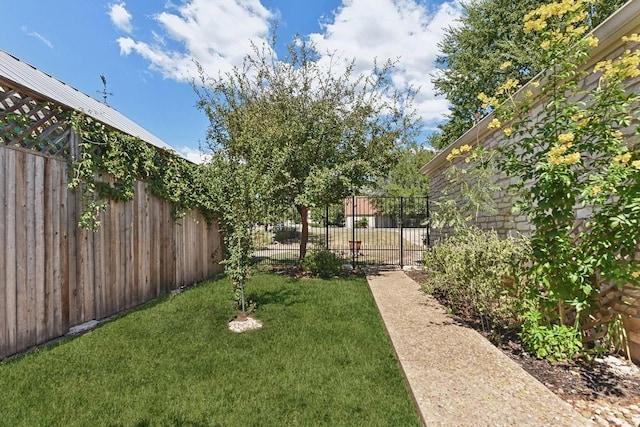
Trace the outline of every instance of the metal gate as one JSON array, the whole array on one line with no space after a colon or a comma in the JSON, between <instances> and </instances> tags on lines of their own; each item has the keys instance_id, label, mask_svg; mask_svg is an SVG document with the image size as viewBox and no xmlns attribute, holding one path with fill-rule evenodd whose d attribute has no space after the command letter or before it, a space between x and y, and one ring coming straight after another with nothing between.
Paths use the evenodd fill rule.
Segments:
<instances>
[{"instance_id":1,"label":"metal gate","mask_svg":"<svg viewBox=\"0 0 640 427\"><path fill-rule=\"evenodd\" d=\"M342 203L311 210L309 216L309 238L306 252L319 249L329 249L354 265L394 265L402 267L421 264L423 252L431 244L428 224L429 212L428 198L353 196L345 199ZM293 210L272 224L256 226L254 233L254 241L257 249L254 256L256 263L276 264L297 263L299 258L301 233L302 229L298 212Z\"/></svg>"}]
</instances>

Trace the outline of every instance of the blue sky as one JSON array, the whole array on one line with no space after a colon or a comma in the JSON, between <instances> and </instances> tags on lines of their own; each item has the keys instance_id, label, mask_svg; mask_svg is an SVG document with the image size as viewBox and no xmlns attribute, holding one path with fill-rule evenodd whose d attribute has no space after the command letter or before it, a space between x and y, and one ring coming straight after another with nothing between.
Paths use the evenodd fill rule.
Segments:
<instances>
[{"instance_id":1,"label":"blue sky","mask_svg":"<svg viewBox=\"0 0 640 427\"><path fill-rule=\"evenodd\" d=\"M102 100L101 73L106 77L109 104L193 160L197 160L199 146L206 147L207 118L195 108L196 98L188 82L189 78L197 76L192 59L198 60L211 75L240 64L252 41L259 43L268 38L274 21L278 22L278 51L297 34L313 40L321 52L335 52L356 60L359 71L370 69L374 60L399 59L393 81L399 88L410 84L421 88L415 104L427 133L447 111L446 100L434 95L431 83L438 43L446 27L454 24L462 11L457 0L193 0L140 0L118 1L84 0L0 0L3 22L0 28L0 48L93 97Z\"/></svg>"}]
</instances>

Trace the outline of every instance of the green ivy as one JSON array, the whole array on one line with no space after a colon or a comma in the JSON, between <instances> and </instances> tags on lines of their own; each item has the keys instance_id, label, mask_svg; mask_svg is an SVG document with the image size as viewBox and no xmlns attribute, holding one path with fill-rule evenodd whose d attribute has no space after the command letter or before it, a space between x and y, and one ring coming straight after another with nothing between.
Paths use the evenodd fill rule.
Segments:
<instances>
[{"instance_id":1,"label":"green ivy","mask_svg":"<svg viewBox=\"0 0 640 427\"><path fill-rule=\"evenodd\" d=\"M135 181L144 181L148 183L151 193L172 203L175 218L180 217L187 209L200 209L208 220L213 217L213 212L205 206L203 196L197 187L198 167L181 158L175 153L157 149L138 138L112 129L82 113L67 113L67 121L80 138L78 158L72 159L72 175L69 188L81 188L84 208L79 221L79 227L95 230L100 227L99 214L104 208L106 199L125 201L133 200Z\"/></svg>"}]
</instances>

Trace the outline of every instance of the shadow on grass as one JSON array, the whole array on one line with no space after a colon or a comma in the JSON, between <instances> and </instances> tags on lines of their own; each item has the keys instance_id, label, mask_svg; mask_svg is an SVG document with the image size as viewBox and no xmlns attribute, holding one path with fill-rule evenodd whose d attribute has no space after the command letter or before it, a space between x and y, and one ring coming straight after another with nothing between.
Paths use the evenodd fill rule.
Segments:
<instances>
[{"instance_id":1,"label":"shadow on grass","mask_svg":"<svg viewBox=\"0 0 640 427\"><path fill-rule=\"evenodd\" d=\"M189 420L184 417L175 416L171 420L167 425L177 426L192 427L206 427L212 425L201 421L197 421ZM149 427L158 425L156 420L152 421L145 419L135 422L135 427Z\"/></svg>"},{"instance_id":2,"label":"shadow on grass","mask_svg":"<svg viewBox=\"0 0 640 427\"><path fill-rule=\"evenodd\" d=\"M257 290L247 292L247 298L257 302L259 306L270 305L274 304L286 306L291 306L303 302L303 300L299 292L295 290L286 288L281 288L281 289L262 291L262 290L255 291Z\"/></svg>"}]
</instances>

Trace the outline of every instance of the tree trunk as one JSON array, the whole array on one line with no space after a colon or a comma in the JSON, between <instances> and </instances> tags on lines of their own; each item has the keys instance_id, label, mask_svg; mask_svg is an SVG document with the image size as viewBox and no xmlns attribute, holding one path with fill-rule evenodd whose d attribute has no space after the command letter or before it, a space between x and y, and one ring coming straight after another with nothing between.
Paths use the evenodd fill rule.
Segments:
<instances>
[{"instance_id":1,"label":"tree trunk","mask_svg":"<svg viewBox=\"0 0 640 427\"><path fill-rule=\"evenodd\" d=\"M299 259L302 260L306 255L308 238L309 234L308 213L308 207L299 205L296 208L300 215L302 228L301 234L300 245L300 252Z\"/></svg>"}]
</instances>

